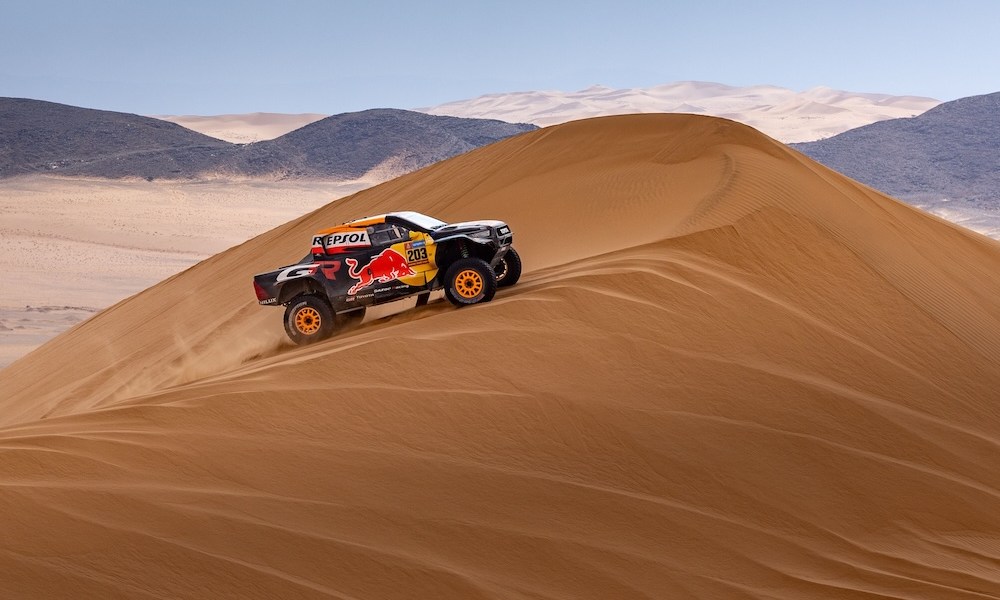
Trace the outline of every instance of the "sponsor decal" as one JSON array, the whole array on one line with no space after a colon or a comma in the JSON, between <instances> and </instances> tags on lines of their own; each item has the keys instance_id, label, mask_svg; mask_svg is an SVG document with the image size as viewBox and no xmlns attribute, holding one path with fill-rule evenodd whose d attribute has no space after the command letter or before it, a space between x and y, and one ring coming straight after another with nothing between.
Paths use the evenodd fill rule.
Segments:
<instances>
[{"instance_id":1,"label":"sponsor decal","mask_svg":"<svg viewBox=\"0 0 1000 600\"><path fill-rule=\"evenodd\" d=\"M365 246L371 246L367 231L355 231L351 232L341 232L328 235L324 241L326 249Z\"/></svg>"},{"instance_id":2,"label":"sponsor decal","mask_svg":"<svg viewBox=\"0 0 1000 600\"><path fill-rule=\"evenodd\" d=\"M498 230L499 234L504 235L509 233L510 232L509 227L504 226L506 227L502 227Z\"/></svg>"},{"instance_id":3,"label":"sponsor decal","mask_svg":"<svg viewBox=\"0 0 1000 600\"><path fill-rule=\"evenodd\" d=\"M334 281L336 280L336 274L341 269L342 263L339 261L326 261L318 263L320 269L327 280Z\"/></svg>"},{"instance_id":4,"label":"sponsor decal","mask_svg":"<svg viewBox=\"0 0 1000 600\"><path fill-rule=\"evenodd\" d=\"M374 257L366 264L360 267L357 260L350 258L345 259L349 267L349 276L357 281L348 291L348 295L353 295L362 289L378 283L385 283L399 278L416 274L409 265L404 257L396 251L390 248L383 251Z\"/></svg>"},{"instance_id":5,"label":"sponsor decal","mask_svg":"<svg viewBox=\"0 0 1000 600\"><path fill-rule=\"evenodd\" d=\"M315 263L310 265L298 265L286 268L279 273L276 280L278 282L282 282L293 279L310 276L314 274L318 266Z\"/></svg>"},{"instance_id":6,"label":"sponsor decal","mask_svg":"<svg viewBox=\"0 0 1000 600\"><path fill-rule=\"evenodd\" d=\"M351 249L356 248L370 247L371 245L367 231L362 230L360 231L352 231L340 232L324 236L322 235L314 235L312 239L311 250L314 255L342 253Z\"/></svg>"},{"instance_id":7,"label":"sponsor decal","mask_svg":"<svg viewBox=\"0 0 1000 600\"><path fill-rule=\"evenodd\" d=\"M405 244L406 260L409 265L416 265L428 263L428 253L423 240L418 242L412 242Z\"/></svg>"},{"instance_id":8,"label":"sponsor decal","mask_svg":"<svg viewBox=\"0 0 1000 600\"><path fill-rule=\"evenodd\" d=\"M277 298L270 298L268 299L259 301L259 304L262 305L273 304L277 302Z\"/></svg>"}]
</instances>

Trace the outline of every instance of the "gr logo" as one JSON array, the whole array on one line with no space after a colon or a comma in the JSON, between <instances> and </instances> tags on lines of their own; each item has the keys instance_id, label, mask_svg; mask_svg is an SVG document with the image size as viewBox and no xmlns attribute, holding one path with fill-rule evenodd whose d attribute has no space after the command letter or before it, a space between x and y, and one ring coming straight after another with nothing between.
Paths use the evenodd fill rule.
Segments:
<instances>
[{"instance_id":1,"label":"gr logo","mask_svg":"<svg viewBox=\"0 0 1000 600\"><path fill-rule=\"evenodd\" d=\"M302 277L311 276L316 270L319 265L298 265L286 268L279 273L276 280L278 282L283 282L288 280Z\"/></svg>"},{"instance_id":2,"label":"gr logo","mask_svg":"<svg viewBox=\"0 0 1000 600\"><path fill-rule=\"evenodd\" d=\"M329 235L326 240L326 247L331 248L353 246L371 246L367 231L356 231L354 232L342 232Z\"/></svg>"}]
</instances>

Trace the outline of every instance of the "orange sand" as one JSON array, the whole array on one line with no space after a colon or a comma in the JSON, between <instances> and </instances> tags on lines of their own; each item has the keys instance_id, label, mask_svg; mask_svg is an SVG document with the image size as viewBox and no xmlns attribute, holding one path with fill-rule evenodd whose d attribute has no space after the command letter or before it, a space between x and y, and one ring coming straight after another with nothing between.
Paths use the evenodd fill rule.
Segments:
<instances>
[{"instance_id":1,"label":"orange sand","mask_svg":"<svg viewBox=\"0 0 1000 600\"><path fill-rule=\"evenodd\" d=\"M0 596L48 598L983 598L1000 596L1000 279L1000 245L865 188L732 121L684 115L644 115L578 121L515 137L346 198L223 253L91 318L0 373ZM419 210L447 220L496 217L510 222L527 271L522 281L487 305L458 309L439 303L367 325L314 347L294 348L284 339L279 310L256 306L249 276L300 258L313 229L392 209Z\"/></svg>"}]
</instances>

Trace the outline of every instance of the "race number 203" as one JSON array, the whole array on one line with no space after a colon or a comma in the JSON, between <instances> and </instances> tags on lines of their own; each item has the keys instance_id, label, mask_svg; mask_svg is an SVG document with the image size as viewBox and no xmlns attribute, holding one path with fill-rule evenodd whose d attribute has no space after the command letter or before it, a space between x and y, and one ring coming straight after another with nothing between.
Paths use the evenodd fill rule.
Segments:
<instances>
[{"instance_id":1,"label":"race number 203","mask_svg":"<svg viewBox=\"0 0 1000 600\"><path fill-rule=\"evenodd\" d=\"M406 250L406 261L410 264L419 264L428 262L427 247L419 247L417 248L410 248Z\"/></svg>"}]
</instances>

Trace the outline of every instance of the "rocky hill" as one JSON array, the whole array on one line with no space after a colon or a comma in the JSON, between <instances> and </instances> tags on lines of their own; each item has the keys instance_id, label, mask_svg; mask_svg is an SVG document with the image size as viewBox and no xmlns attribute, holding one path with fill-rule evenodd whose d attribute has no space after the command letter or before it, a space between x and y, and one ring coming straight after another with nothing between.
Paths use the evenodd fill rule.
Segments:
<instances>
[{"instance_id":1,"label":"rocky hill","mask_svg":"<svg viewBox=\"0 0 1000 600\"><path fill-rule=\"evenodd\" d=\"M969 97L942 104L917 117L888 120L857 128L827 139L792 146L810 157L855 179L894 196L921 201L930 201L943 199L960 200L993 209L1000 208L1000 92L991 94Z\"/></svg>"},{"instance_id":2,"label":"rocky hill","mask_svg":"<svg viewBox=\"0 0 1000 600\"><path fill-rule=\"evenodd\" d=\"M0 178L38 172L114 178L131 177L181 177L203 170L221 152L230 148L232 144L200 134L170 122L131 114L82 108L38 100L15 98L0 98Z\"/></svg>"},{"instance_id":3,"label":"rocky hill","mask_svg":"<svg viewBox=\"0 0 1000 600\"><path fill-rule=\"evenodd\" d=\"M249 176L356 179L379 167L394 175L404 173L523 132L534 130L537 126L492 120L434 116L416 112L393 109L373 109L359 112L334 115L310 124L275 139L236 147L227 156L227 161L219 168L230 173Z\"/></svg>"},{"instance_id":4,"label":"rocky hill","mask_svg":"<svg viewBox=\"0 0 1000 600\"><path fill-rule=\"evenodd\" d=\"M380 168L389 176L413 170L519 133L532 130L537 126L489 120L434 116L402 110L380 109L331 116L273 140L252 144L235 144L212 138L167 121L130 114L81 108L31 99L0 98L0 177L39 173L108 178L183 179L219 175L274 178L353 179Z\"/></svg>"}]
</instances>

